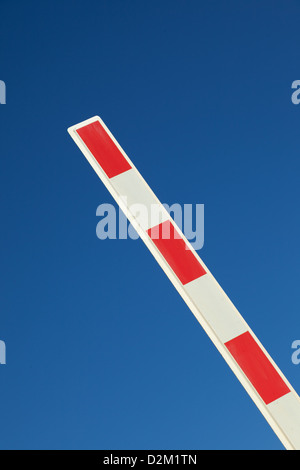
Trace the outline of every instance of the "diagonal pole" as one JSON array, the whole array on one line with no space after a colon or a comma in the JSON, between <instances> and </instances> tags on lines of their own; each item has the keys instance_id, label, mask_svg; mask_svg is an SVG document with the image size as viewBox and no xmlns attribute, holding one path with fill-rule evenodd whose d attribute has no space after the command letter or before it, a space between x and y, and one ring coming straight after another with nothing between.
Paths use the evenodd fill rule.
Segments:
<instances>
[{"instance_id":1,"label":"diagonal pole","mask_svg":"<svg viewBox=\"0 0 300 470\"><path fill-rule=\"evenodd\" d=\"M177 290L208 335L285 447L292 450L300 449L300 398L215 279L143 178L119 144L99 117L95 116L69 128L68 132L85 156L93 168ZM137 205L145 207L150 217L138 216Z\"/></svg>"}]
</instances>

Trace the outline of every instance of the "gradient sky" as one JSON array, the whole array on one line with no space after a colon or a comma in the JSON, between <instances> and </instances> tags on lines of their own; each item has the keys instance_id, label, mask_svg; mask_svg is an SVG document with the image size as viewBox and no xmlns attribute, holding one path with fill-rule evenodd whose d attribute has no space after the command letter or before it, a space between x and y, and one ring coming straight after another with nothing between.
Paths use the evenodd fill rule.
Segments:
<instances>
[{"instance_id":1,"label":"gradient sky","mask_svg":"<svg viewBox=\"0 0 300 470\"><path fill-rule=\"evenodd\" d=\"M291 343L300 338L299 312L300 238L299 208L300 136L300 106L293 105L291 83L299 78L300 5L298 1L219 1L180 0L16 1L0 0L0 77L7 85L7 105L0 105L1 264L0 339L7 343L7 366L0 365L0 448L5 449L278 449L284 448L141 240L99 240L96 236L96 207L114 201L67 133L67 127L99 114L162 202L205 204L205 243L199 254L299 394L300 390L300 366L293 365Z\"/></svg>"}]
</instances>

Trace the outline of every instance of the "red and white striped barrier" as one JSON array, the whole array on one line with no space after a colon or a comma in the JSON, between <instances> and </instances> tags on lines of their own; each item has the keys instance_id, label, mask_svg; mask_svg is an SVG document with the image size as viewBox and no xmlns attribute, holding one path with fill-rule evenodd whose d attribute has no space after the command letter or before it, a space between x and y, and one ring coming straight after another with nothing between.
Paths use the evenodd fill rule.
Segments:
<instances>
[{"instance_id":1,"label":"red and white striped barrier","mask_svg":"<svg viewBox=\"0 0 300 470\"><path fill-rule=\"evenodd\" d=\"M163 206L100 118L96 116L69 128L69 133L120 207L206 332L277 435L287 449L300 449L300 398L251 330L247 324ZM141 204L147 208L151 217L140 217L136 208Z\"/></svg>"}]
</instances>

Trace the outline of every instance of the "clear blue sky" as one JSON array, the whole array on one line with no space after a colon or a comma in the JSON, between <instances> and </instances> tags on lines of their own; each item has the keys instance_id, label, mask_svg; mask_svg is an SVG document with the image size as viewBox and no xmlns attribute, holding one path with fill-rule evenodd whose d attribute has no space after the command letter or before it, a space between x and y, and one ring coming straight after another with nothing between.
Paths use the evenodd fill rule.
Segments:
<instances>
[{"instance_id":1,"label":"clear blue sky","mask_svg":"<svg viewBox=\"0 0 300 470\"><path fill-rule=\"evenodd\" d=\"M67 133L67 127L95 115L100 115L163 203L205 203L205 243L200 255L299 394L300 388L300 367L291 363L291 341L300 338L299 314L300 310L299 284L300 270L299 232L300 108L291 103L291 83L299 78L300 4L296 1L262 1L137 0L30 2L0 1L0 77L7 85L7 105L0 105L1 266L0 337L7 345L7 366L0 366L0 448L15 449L282 449L282 445L175 290L140 240L99 240L96 236L96 206L114 201Z\"/></svg>"}]
</instances>

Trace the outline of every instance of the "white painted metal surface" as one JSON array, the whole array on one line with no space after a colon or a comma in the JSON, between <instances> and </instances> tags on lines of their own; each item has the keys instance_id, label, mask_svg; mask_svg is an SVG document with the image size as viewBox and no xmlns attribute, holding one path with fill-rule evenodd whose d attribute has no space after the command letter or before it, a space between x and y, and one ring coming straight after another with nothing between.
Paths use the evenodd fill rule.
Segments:
<instances>
[{"instance_id":1,"label":"white painted metal surface","mask_svg":"<svg viewBox=\"0 0 300 470\"><path fill-rule=\"evenodd\" d=\"M113 136L100 118L97 116L68 128L69 133L105 185L188 306L266 419L283 444L288 449L300 449L300 401L299 397L210 272L198 255L194 250ZM180 239L175 242L160 239L156 240L153 235L158 224L169 224L180 235ZM144 204L147 208L156 205L151 217L147 219L137 216L135 204Z\"/></svg>"}]
</instances>

